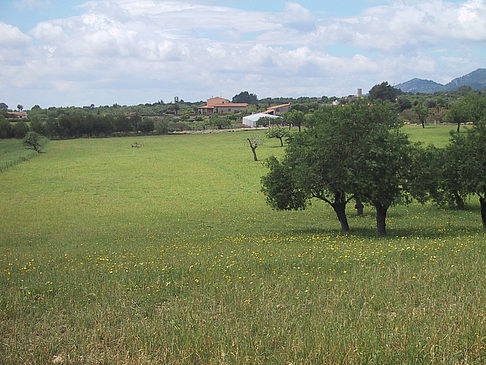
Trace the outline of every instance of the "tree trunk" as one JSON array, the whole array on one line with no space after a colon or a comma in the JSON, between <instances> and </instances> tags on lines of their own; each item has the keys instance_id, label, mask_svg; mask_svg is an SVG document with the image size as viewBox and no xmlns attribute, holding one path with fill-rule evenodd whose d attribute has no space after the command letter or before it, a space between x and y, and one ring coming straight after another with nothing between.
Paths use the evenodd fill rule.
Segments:
<instances>
[{"instance_id":1,"label":"tree trunk","mask_svg":"<svg viewBox=\"0 0 486 365\"><path fill-rule=\"evenodd\" d=\"M458 123L457 126L457 133L460 133L460 127L461 123Z\"/></svg>"},{"instance_id":2,"label":"tree trunk","mask_svg":"<svg viewBox=\"0 0 486 365\"><path fill-rule=\"evenodd\" d=\"M282 148L284 146L283 142L283 138L281 137L279 137L281 145Z\"/></svg>"},{"instance_id":3,"label":"tree trunk","mask_svg":"<svg viewBox=\"0 0 486 365\"><path fill-rule=\"evenodd\" d=\"M464 201L460 195L456 192L454 195L455 197L456 208L459 210L463 210L465 209L465 205Z\"/></svg>"},{"instance_id":4,"label":"tree trunk","mask_svg":"<svg viewBox=\"0 0 486 365\"><path fill-rule=\"evenodd\" d=\"M340 201L333 204L332 206L336 214L338 219L341 224L341 231L344 232L349 232L349 226L346 215L345 210L346 206L346 202L344 201L345 202Z\"/></svg>"},{"instance_id":5,"label":"tree trunk","mask_svg":"<svg viewBox=\"0 0 486 365\"><path fill-rule=\"evenodd\" d=\"M361 201L359 197L356 197L355 200L356 201L355 208L357 210L357 214L359 217L363 217L364 213L364 206Z\"/></svg>"},{"instance_id":6,"label":"tree trunk","mask_svg":"<svg viewBox=\"0 0 486 365\"><path fill-rule=\"evenodd\" d=\"M425 121L422 121L421 123L423 128L425 128Z\"/></svg>"},{"instance_id":7,"label":"tree trunk","mask_svg":"<svg viewBox=\"0 0 486 365\"><path fill-rule=\"evenodd\" d=\"M486 198L480 197L481 213L482 222L484 230L486 230Z\"/></svg>"},{"instance_id":8,"label":"tree trunk","mask_svg":"<svg viewBox=\"0 0 486 365\"><path fill-rule=\"evenodd\" d=\"M251 149L252 149L253 154L254 158L254 161L258 161L257 155L256 152L257 145L255 143L255 146L249 138L247 138L248 141Z\"/></svg>"},{"instance_id":9,"label":"tree trunk","mask_svg":"<svg viewBox=\"0 0 486 365\"><path fill-rule=\"evenodd\" d=\"M254 161L258 161L257 155L256 152L256 148L252 147L251 148L253 153L254 159Z\"/></svg>"},{"instance_id":10,"label":"tree trunk","mask_svg":"<svg viewBox=\"0 0 486 365\"><path fill-rule=\"evenodd\" d=\"M299 132L301 132L301 125L299 122L298 127Z\"/></svg>"},{"instance_id":11,"label":"tree trunk","mask_svg":"<svg viewBox=\"0 0 486 365\"><path fill-rule=\"evenodd\" d=\"M374 203L376 210L377 233L378 238L379 237L385 237L386 235L386 216L388 207L383 206L381 203Z\"/></svg>"}]
</instances>

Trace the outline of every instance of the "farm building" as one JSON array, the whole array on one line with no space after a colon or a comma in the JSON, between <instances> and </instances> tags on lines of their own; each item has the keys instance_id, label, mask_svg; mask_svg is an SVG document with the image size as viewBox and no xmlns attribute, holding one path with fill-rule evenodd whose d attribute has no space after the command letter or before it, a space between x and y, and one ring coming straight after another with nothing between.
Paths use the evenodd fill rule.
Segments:
<instances>
[{"instance_id":1,"label":"farm building","mask_svg":"<svg viewBox=\"0 0 486 365\"><path fill-rule=\"evenodd\" d=\"M14 112L7 112L6 116L8 117L6 118L25 119L27 118L27 112L18 112L12 111Z\"/></svg>"},{"instance_id":2,"label":"farm building","mask_svg":"<svg viewBox=\"0 0 486 365\"><path fill-rule=\"evenodd\" d=\"M277 115L282 114L290 110L291 104L289 103L285 104L283 104L275 106L268 107L266 111L264 113L273 115Z\"/></svg>"},{"instance_id":3,"label":"farm building","mask_svg":"<svg viewBox=\"0 0 486 365\"><path fill-rule=\"evenodd\" d=\"M265 117L273 119L282 119L282 117L264 113L257 113L242 118L242 122L245 126L252 127L252 128L257 126L257 123L260 119Z\"/></svg>"},{"instance_id":4,"label":"farm building","mask_svg":"<svg viewBox=\"0 0 486 365\"><path fill-rule=\"evenodd\" d=\"M198 110L199 113L205 115L220 114L240 112L245 112L248 108L248 103L232 103L227 99L219 97L214 97L207 100L207 105L199 107Z\"/></svg>"}]
</instances>

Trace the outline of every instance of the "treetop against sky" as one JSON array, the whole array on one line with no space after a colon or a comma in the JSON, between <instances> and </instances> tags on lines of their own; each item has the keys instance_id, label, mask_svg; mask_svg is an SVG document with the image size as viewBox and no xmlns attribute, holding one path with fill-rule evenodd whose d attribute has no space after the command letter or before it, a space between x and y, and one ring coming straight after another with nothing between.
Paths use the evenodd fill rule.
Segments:
<instances>
[{"instance_id":1,"label":"treetop against sky","mask_svg":"<svg viewBox=\"0 0 486 365\"><path fill-rule=\"evenodd\" d=\"M3 0L0 5L0 101L12 106L20 103L29 108L36 104L43 106L106 104L133 104L172 99L176 95L186 100L194 101L217 95L229 97L245 89L260 96L297 96L346 95L355 93L357 88L367 91L374 85L385 80L392 85L416 77L445 82L486 65L486 0L449 1L445 0L412 1L314 1L310 0L292 1L228 1L208 0L204 1L122 0Z\"/></svg>"}]
</instances>

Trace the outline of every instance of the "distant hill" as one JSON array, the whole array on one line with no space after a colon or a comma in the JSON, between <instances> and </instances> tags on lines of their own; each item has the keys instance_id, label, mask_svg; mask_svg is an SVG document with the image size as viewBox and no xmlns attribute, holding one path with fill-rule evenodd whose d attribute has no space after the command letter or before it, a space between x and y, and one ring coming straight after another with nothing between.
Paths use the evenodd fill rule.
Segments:
<instances>
[{"instance_id":1,"label":"distant hill","mask_svg":"<svg viewBox=\"0 0 486 365\"><path fill-rule=\"evenodd\" d=\"M450 82L445 86L448 91L453 91L457 89L462 86L469 86L476 90L482 90L486 88L486 69L480 68L464 76L455 79Z\"/></svg>"},{"instance_id":2,"label":"distant hill","mask_svg":"<svg viewBox=\"0 0 486 365\"><path fill-rule=\"evenodd\" d=\"M413 93L423 93L427 94L444 91L454 91L458 89L462 86L468 86L476 90L482 90L486 88L486 69L480 68L464 76L455 79L445 85L429 80L415 78L406 82L394 86L404 92Z\"/></svg>"},{"instance_id":3,"label":"distant hill","mask_svg":"<svg viewBox=\"0 0 486 365\"><path fill-rule=\"evenodd\" d=\"M403 92L412 93L433 93L441 91L445 91L445 86L441 84L435 82L431 80L427 80L416 78L413 79L395 86L395 88L401 89Z\"/></svg>"}]
</instances>

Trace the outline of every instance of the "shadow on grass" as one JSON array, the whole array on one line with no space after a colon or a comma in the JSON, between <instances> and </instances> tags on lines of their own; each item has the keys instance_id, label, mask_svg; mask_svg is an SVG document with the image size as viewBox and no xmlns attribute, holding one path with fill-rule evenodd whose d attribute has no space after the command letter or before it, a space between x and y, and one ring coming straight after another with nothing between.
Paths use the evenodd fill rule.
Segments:
<instances>
[{"instance_id":1,"label":"shadow on grass","mask_svg":"<svg viewBox=\"0 0 486 365\"><path fill-rule=\"evenodd\" d=\"M395 239L410 238L427 239L450 238L466 235L477 235L485 232L480 225L473 227L465 225L461 225L449 227L443 227L433 226L429 227L425 226L421 226L406 228L395 228L389 224L387 227L387 237L377 237L376 228L372 227L350 227L350 231L346 233L341 232L338 228L315 227L311 228L296 230L290 230L284 233L291 233L299 235L318 235L343 236L357 236L362 238L375 239Z\"/></svg>"}]
</instances>

